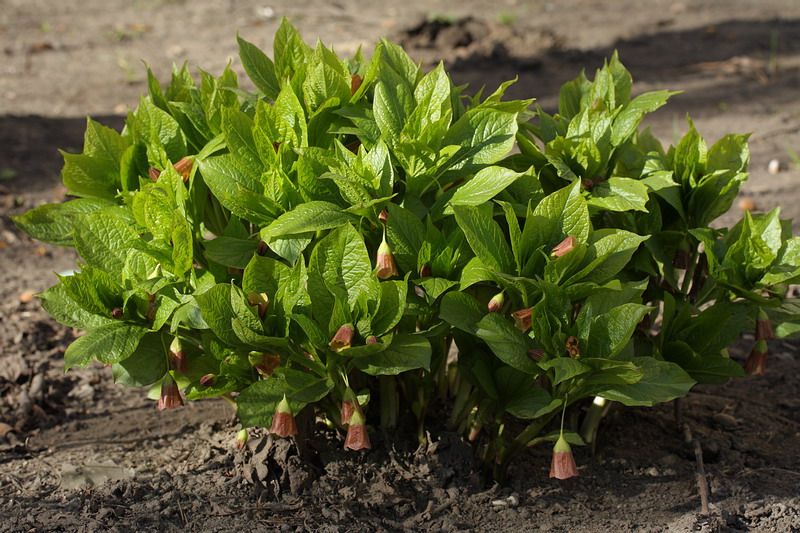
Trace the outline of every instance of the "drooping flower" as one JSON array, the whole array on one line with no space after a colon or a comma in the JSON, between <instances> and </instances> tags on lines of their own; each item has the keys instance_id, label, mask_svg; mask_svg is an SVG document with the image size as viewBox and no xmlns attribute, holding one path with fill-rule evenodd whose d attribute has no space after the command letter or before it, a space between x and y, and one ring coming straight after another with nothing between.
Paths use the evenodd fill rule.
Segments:
<instances>
[{"instance_id":1,"label":"drooping flower","mask_svg":"<svg viewBox=\"0 0 800 533\"><path fill-rule=\"evenodd\" d=\"M505 302L505 298L503 290L492 297L489 301L487 305L487 311L490 313L496 313L500 312Z\"/></svg>"},{"instance_id":2,"label":"drooping flower","mask_svg":"<svg viewBox=\"0 0 800 533\"><path fill-rule=\"evenodd\" d=\"M259 373L263 375L270 376L281 364L281 360L280 356L276 354L254 352L250 354L250 361Z\"/></svg>"},{"instance_id":3,"label":"drooping flower","mask_svg":"<svg viewBox=\"0 0 800 533\"><path fill-rule=\"evenodd\" d=\"M376 336L372 335L366 339L366 344L378 344L379 342L378 338Z\"/></svg>"},{"instance_id":4,"label":"drooping flower","mask_svg":"<svg viewBox=\"0 0 800 533\"><path fill-rule=\"evenodd\" d=\"M387 279L393 276L398 276L398 271L397 266L391 249L384 238L378 250L376 262L377 266L377 270L376 274L379 279Z\"/></svg>"},{"instance_id":5,"label":"drooping flower","mask_svg":"<svg viewBox=\"0 0 800 533\"><path fill-rule=\"evenodd\" d=\"M116 307L112 310L111 314L112 318L116 319L120 319L124 317L124 312L122 307Z\"/></svg>"},{"instance_id":6,"label":"drooping flower","mask_svg":"<svg viewBox=\"0 0 800 533\"><path fill-rule=\"evenodd\" d=\"M559 438L554 446L549 477L562 480L579 475L575 461L570 447L562 434Z\"/></svg>"},{"instance_id":7,"label":"drooping flower","mask_svg":"<svg viewBox=\"0 0 800 533\"><path fill-rule=\"evenodd\" d=\"M421 266L419 270L419 277L423 278L430 277L432 274L432 270L429 264L426 263Z\"/></svg>"},{"instance_id":8,"label":"drooping flower","mask_svg":"<svg viewBox=\"0 0 800 533\"><path fill-rule=\"evenodd\" d=\"M181 177L183 182L187 181L190 176L193 163L192 158L184 157L173 165Z\"/></svg>"},{"instance_id":9,"label":"drooping flower","mask_svg":"<svg viewBox=\"0 0 800 533\"><path fill-rule=\"evenodd\" d=\"M269 298L266 293L262 293L250 292L247 297L248 303L251 307L258 307L258 316L262 321L265 317L270 304Z\"/></svg>"},{"instance_id":10,"label":"drooping flower","mask_svg":"<svg viewBox=\"0 0 800 533\"><path fill-rule=\"evenodd\" d=\"M348 323L340 327L329 344L330 348L335 352L339 352L350 347L354 336L355 331L353 325Z\"/></svg>"},{"instance_id":11,"label":"drooping flower","mask_svg":"<svg viewBox=\"0 0 800 533\"><path fill-rule=\"evenodd\" d=\"M216 376L212 374L206 374L199 379L199 383L204 387L208 387L213 386L216 382Z\"/></svg>"},{"instance_id":12,"label":"drooping flower","mask_svg":"<svg viewBox=\"0 0 800 533\"><path fill-rule=\"evenodd\" d=\"M298 432L292 409L285 395L283 399L278 403L269 432L282 438L286 438L297 434Z\"/></svg>"},{"instance_id":13,"label":"drooping flower","mask_svg":"<svg viewBox=\"0 0 800 533\"><path fill-rule=\"evenodd\" d=\"M540 349L531 349L527 351L527 355L533 359L534 361L539 362L543 360L545 355L544 351Z\"/></svg>"},{"instance_id":14,"label":"drooping flower","mask_svg":"<svg viewBox=\"0 0 800 533\"><path fill-rule=\"evenodd\" d=\"M166 409L176 408L184 405L178 386L170 375L167 375L162 384L160 397L158 401L157 407L159 411Z\"/></svg>"},{"instance_id":15,"label":"drooping flower","mask_svg":"<svg viewBox=\"0 0 800 533\"><path fill-rule=\"evenodd\" d=\"M573 236L569 236L552 249L551 256L556 258L561 257L573 250L577 243L577 238Z\"/></svg>"},{"instance_id":16,"label":"drooping flower","mask_svg":"<svg viewBox=\"0 0 800 533\"><path fill-rule=\"evenodd\" d=\"M371 449L371 445L366 428L364 417L359 406L357 409L354 409L349 418L348 425L348 429L344 445L345 449L355 450L366 449Z\"/></svg>"},{"instance_id":17,"label":"drooping flower","mask_svg":"<svg viewBox=\"0 0 800 533\"><path fill-rule=\"evenodd\" d=\"M519 310L512 313L512 317L514 318L515 324L517 328L524 332L531 328L532 324L532 315L533 307Z\"/></svg>"},{"instance_id":18,"label":"drooping flower","mask_svg":"<svg viewBox=\"0 0 800 533\"><path fill-rule=\"evenodd\" d=\"M755 333L755 341L766 340L770 340L774 338L774 334L771 322L765 311L761 308L759 308L758 315L756 322Z\"/></svg>"},{"instance_id":19,"label":"drooping flower","mask_svg":"<svg viewBox=\"0 0 800 533\"><path fill-rule=\"evenodd\" d=\"M765 369L766 361L768 354L768 348L766 340L763 339L756 341L747 359L744 364L744 369L748 375L765 375Z\"/></svg>"},{"instance_id":20,"label":"drooping flower","mask_svg":"<svg viewBox=\"0 0 800 533\"><path fill-rule=\"evenodd\" d=\"M570 357L574 359L580 357L579 344L579 339L571 335L566 341L565 346Z\"/></svg>"},{"instance_id":21,"label":"drooping flower","mask_svg":"<svg viewBox=\"0 0 800 533\"><path fill-rule=\"evenodd\" d=\"M355 94L363 83L363 78L359 75L355 74L351 76L351 94Z\"/></svg>"}]
</instances>

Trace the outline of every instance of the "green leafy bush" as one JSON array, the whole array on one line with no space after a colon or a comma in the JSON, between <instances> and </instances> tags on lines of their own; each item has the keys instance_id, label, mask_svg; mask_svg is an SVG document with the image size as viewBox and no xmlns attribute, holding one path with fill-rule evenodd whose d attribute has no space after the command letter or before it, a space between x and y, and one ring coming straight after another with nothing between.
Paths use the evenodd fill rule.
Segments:
<instances>
[{"instance_id":1,"label":"green leafy bush","mask_svg":"<svg viewBox=\"0 0 800 533\"><path fill-rule=\"evenodd\" d=\"M762 373L773 322L782 336L796 334L800 309L785 288L800 276L800 244L777 212L746 217L731 229L711 229L708 224L728 210L747 174L747 135L728 135L709 148L692 124L679 144L666 150L640 123L644 115L664 105L673 92L657 91L631 98L632 77L614 55L591 82L583 75L562 87L558 114L550 116L528 100L502 101L508 82L489 95L463 96L441 65L426 74L395 43L380 41L369 61L360 54L343 61L321 43L312 50L285 20L274 39L274 60L239 38L241 60L257 92L243 91L230 68L217 78L200 70L200 86L185 67L174 70L166 89L148 72L149 90L120 133L88 120L83 154L64 154L63 181L76 200L37 208L14 220L23 231L40 240L77 249L82 259L79 270L40 295L44 307L61 323L88 331L65 352L66 369L97 361L111 365L115 381L128 386L151 386L161 409L184 404L182 400L221 396L234 403L244 427L261 426L284 438L298 431L293 417L306 408L347 433L346 448L370 448L368 425L412 430L424 440L426 417L435 398L451 413L450 426L482 444L486 476L502 480L513 457L531 443L557 440L551 477L576 475L569 445L592 440L606 400L645 407L684 396L696 382L721 383L746 373L725 351L744 329L755 327L757 344L745 368ZM581 428L564 428L564 411L574 405L583 419ZM514 419L526 421L521 432L510 436L505 424ZM547 431L560 416L560 431Z\"/></svg>"}]
</instances>

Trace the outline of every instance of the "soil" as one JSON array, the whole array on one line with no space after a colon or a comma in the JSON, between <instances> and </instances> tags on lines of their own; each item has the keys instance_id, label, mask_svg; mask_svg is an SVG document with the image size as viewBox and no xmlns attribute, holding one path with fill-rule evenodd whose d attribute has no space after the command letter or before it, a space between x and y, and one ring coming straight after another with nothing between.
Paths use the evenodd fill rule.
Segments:
<instances>
[{"instance_id":1,"label":"soil","mask_svg":"<svg viewBox=\"0 0 800 533\"><path fill-rule=\"evenodd\" d=\"M590 74L616 49L634 77L634 93L663 88L686 91L647 120L657 137L669 143L686 130L685 115L690 113L701 133L712 141L730 132L751 132L751 177L741 197L762 212L781 204L783 216L800 219L800 93L800 4L790 0L617 1L501 2L407 0L401 4L350 0L274 1L148 0L5 0L0 15L0 362L0 531L463 531L800 532L800 365L797 342L773 341L767 375L713 387L697 387L682 403L682 417L701 444L711 490L711 516L700 516L693 451L685 445L671 405L618 411L605 427L597 456L584 447L575 450L581 476L563 482L547 479L550 449L533 447L516 461L507 486L480 487L474 475L476 449L433 422L427 447L396 435L375 433L371 452L344 453L340 436L318 424L311 440L311 461L302 462L291 445L255 435L241 453L232 445L237 426L231 408L221 401L200 401L181 409L158 413L144 391L115 387L108 370L99 365L63 373L63 350L80 332L54 323L32 295L56 282L52 274L74 268L75 252L36 242L19 233L8 218L37 205L64 200L57 149L80 151L86 115L117 128L145 88L141 58L164 80L172 63L186 61L218 74L230 58L237 73L235 32L268 50L281 16L289 16L311 43L317 36L347 54L386 35L404 44L428 68L443 59L457 82L490 89L518 74L508 97L536 97L545 110L555 109L559 86L585 68ZM752 340L745 338L730 352L742 360ZM736 208L722 221L728 224L742 213ZM778 160L779 172L767 172L771 160Z\"/></svg>"}]
</instances>

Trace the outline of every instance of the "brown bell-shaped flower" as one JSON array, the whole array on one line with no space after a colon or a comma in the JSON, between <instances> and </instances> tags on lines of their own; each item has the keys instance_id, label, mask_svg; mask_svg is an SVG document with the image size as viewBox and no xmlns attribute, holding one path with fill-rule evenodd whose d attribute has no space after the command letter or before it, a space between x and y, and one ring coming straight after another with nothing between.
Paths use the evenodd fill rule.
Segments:
<instances>
[{"instance_id":1,"label":"brown bell-shaped flower","mask_svg":"<svg viewBox=\"0 0 800 533\"><path fill-rule=\"evenodd\" d=\"M568 443L561 435L553 448L553 453L549 478L554 477L560 480L567 479L571 477L578 476L577 466L574 459L571 449Z\"/></svg>"},{"instance_id":2,"label":"brown bell-shaped flower","mask_svg":"<svg viewBox=\"0 0 800 533\"><path fill-rule=\"evenodd\" d=\"M372 335L366 339L366 344L378 344L379 342L378 338L376 336Z\"/></svg>"},{"instance_id":3,"label":"brown bell-shaped flower","mask_svg":"<svg viewBox=\"0 0 800 533\"><path fill-rule=\"evenodd\" d=\"M179 174L184 182L187 181L190 176L193 163L192 158L184 157L173 165L173 166Z\"/></svg>"},{"instance_id":4,"label":"brown bell-shaped flower","mask_svg":"<svg viewBox=\"0 0 800 533\"><path fill-rule=\"evenodd\" d=\"M355 450L366 449L371 449L371 445L366 428L364 417L359 407L358 409L354 409L349 419L348 425L348 429L344 445L345 449Z\"/></svg>"},{"instance_id":5,"label":"brown bell-shaped flower","mask_svg":"<svg viewBox=\"0 0 800 533\"><path fill-rule=\"evenodd\" d=\"M566 341L565 346L570 357L574 359L580 357L579 344L579 339L571 335Z\"/></svg>"},{"instance_id":6,"label":"brown bell-shaped flower","mask_svg":"<svg viewBox=\"0 0 800 533\"><path fill-rule=\"evenodd\" d=\"M756 321L755 334L755 341L766 340L770 340L774 338L774 334L771 322L765 311L761 308L759 308L758 316Z\"/></svg>"},{"instance_id":7,"label":"brown bell-shaped flower","mask_svg":"<svg viewBox=\"0 0 800 533\"><path fill-rule=\"evenodd\" d=\"M249 358L250 363L255 367L259 374L269 376L281 365L281 359L279 355L275 354L255 352L251 352Z\"/></svg>"},{"instance_id":8,"label":"brown bell-shaped flower","mask_svg":"<svg viewBox=\"0 0 800 533\"><path fill-rule=\"evenodd\" d=\"M523 332L525 332L532 327L532 315L533 307L519 310L512 313L512 316L515 322L516 327Z\"/></svg>"},{"instance_id":9,"label":"brown bell-shaped flower","mask_svg":"<svg viewBox=\"0 0 800 533\"><path fill-rule=\"evenodd\" d=\"M577 244L577 239L573 236L569 236L552 249L551 256L556 258L561 257L566 254L573 250Z\"/></svg>"},{"instance_id":10,"label":"brown bell-shaped flower","mask_svg":"<svg viewBox=\"0 0 800 533\"><path fill-rule=\"evenodd\" d=\"M199 383L204 387L208 387L213 386L216 382L216 376L212 374L206 374L199 379Z\"/></svg>"},{"instance_id":11,"label":"brown bell-shaped flower","mask_svg":"<svg viewBox=\"0 0 800 533\"><path fill-rule=\"evenodd\" d=\"M377 270L376 274L379 279L386 279L395 276L399 274L395 260L391 249L384 238L378 250L376 262L377 266Z\"/></svg>"},{"instance_id":12,"label":"brown bell-shaped flower","mask_svg":"<svg viewBox=\"0 0 800 533\"><path fill-rule=\"evenodd\" d=\"M748 375L764 375L765 373L766 360L768 355L768 348L766 340L757 340L754 345L747 359L744 364L744 369Z\"/></svg>"},{"instance_id":13,"label":"brown bell-shaped flower","mask_svg":"<svg viewBox=\"0 0 800 533\"><path fill-rule=\"evenodd\" d=\"M363 83L363 78L359 75L355 74L351 76L351 94L355 94Z\"/></svg>"},{"instance_id":14,"label":"brown bell-shaped flower","mask_svg":"<svg viewBox=\"0 0 800 533\"><path fill-rule=\"evenodd\" d=\"M162 383L160 397L158 401L157 407L159 411L166 409L176 408L184 405L178 386L173 379L171 375L168 375Z\"/></svg>"},{"instance_id":15,"label":"brown bell-shaped flower","mask_svg":"<svg viewBox=\"0 0 800 533\"><path fill-rule=\"evenodd\" d=\"M292 409L285 395L283 399L278 403L269 432L281 438L286 438L297 434L298 432Z\"/></svg>"},{"instance_id":16,"label":"brown bell-shaped flower","mask_svg":"<svg viewBox=\"0 0 800 533\"><path fill-rule=\"evenodd\" d=\"M429 264L426 263L421 266L419 270L419 277L423 278L430 277L432 274L432 270Z\"/></svg>"},{"instance_id":17,"label":"brown bell-shaped flower","mask_svg":"<svg viewBox=\"0 0 800 533\"><path fill-rule=\"evenodd\" d=\"M262 293L250 292L247 296L248 305L258 308L258 316L262 321L265 317L271 301L266 293Z\"/></svg>"},{"instance_id":18,"label":"brown bell-shaped flower","mask_svg":"<svg viewBox=\"0 0 800 533\"><path fill-rule=\"evenodd\" d=\"M353 325L348 323L340 327L329 344L330 347L333 351L338 352L345 349L350 348L355 332Z\"/></svg>"}]
</instances>

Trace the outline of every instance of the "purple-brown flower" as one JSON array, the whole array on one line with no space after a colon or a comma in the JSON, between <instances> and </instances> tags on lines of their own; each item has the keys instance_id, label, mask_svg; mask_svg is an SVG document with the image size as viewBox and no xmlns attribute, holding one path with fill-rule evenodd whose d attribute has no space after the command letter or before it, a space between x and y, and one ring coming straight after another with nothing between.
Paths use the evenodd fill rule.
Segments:
<instances>
[{"instance_id":1,"label":"purple-brown flower","mask_svg":"<svg viewBox=\"0 0 800 533\"><path fill-rule=\"evenodd\" d=\"M281 359L279 355L266 353L261 353L263 354L255 355L251 354L250 361L259 373L263 375L270 376L281 363Z\"/></svg>"},{"instance_id":2,"label":"purple-brown flower","mask_svg":"<svg viewBox=\"0 0 800 533\"><path fill-rule=\"evenodd\" d=\"M387 279L399 274L395 260L391 249L384 239L381 244L378 250L376 262L377 266L377 270L376 274L379 279Z\"/></svg>"},{"instance_id":3,"label":"purple-brown flower","mask_svg":"<svg viewBox=\"0 0 800 533\"><path fill-rule=\"evenodd\" d=\"M771 322L765 311L761 308L759 308L758 316L756 321L755 334L755 341L766 340L770 340L774 338L774 334Z\"/></svg>"},{"instance_id":4,"label":"purple-brown flower","mask_svg":"<svg viewBox=\"0 0 800 533\"><path fill-rule=\"evenodd\" d=\"M178 386L169 374L162 384L160 397L158 401L157 407L159 411L166 409L176 408L184 405Z\"/></svg>"},{"instance_id":5,"label":"purple-brown flower","mask_svg":"<svg viewBox=\"0 0 800 533\"><path fill-rule=\"evenodd\" d=\"M349 418L348 425L348 429L344 445L345 449L355 450L366 449L371 449L371 445L366 428L364 417L359 406L357 409L354 409Z\"/></svg>"},{"instance_id":6,"label":"purple-brown flower","mask_svg":"<svg viewBox=\"0 0 800 533\"><path fill-rule=\"evenodd\" d=\"M768 355L768 348L766 340L762 339L757 341L756 341L744 365L744 369L748 375L764 375L765 371L766 359Z\"/></svg>"},{"instance_id":7,"label":"purple-brown flower","mask_svg":"<svg viewBox=\"0 0 800 533\"><path fill-rule=\"evenodd\" d=\"M170 368L175 371L185 375L188 371L188 360L182 347L182 343L178 337L175 337L170 345L169 356Z\"/></svg>"},{"instance_id":8,"label":"purple-brown flower","mask_svg":"<svg viewBox=\"0 0 800 533\"><path fill-rule=\"evenodd\" d=\"M355 331L353 325L348 323L340 327L329 344L330 348L335 352L339 352L350 347L354 336Z\"/></svg>"},{"instance_id":9,"label":"purple-brown flower","mask_svg":"<svg viewBox=\"0 0 800 533\"><path fill-rule=\"evenodd\" d=\"M269 432L282 438L286 438L297 434L298 432L292 409L285 395L283 399L278 403Z\"/></svg>"},{"instance_id":10,"label":"purple-brown flower","mask_svg":"<svg viewBox=\"0 0 800 533\"><path fill-rule=\"evenodd\" d=\"M573 236L569 236L552 249L551 256L558 258L572 251L577 244L577 239Z\"/></svg>"},{"instance_id":11,"label":"purple-brown flower","mask_svg":"<svg viewBox=\"0 0 800 533\"><path fill-rule=\"evenodd\" d=\"M532 324L532 315L533 307L519 310L512 313L512 317L514 318L515 324L517 328L524 332L531 328Z\"/></svg>"},{"instance_id":12,"label":"purple-brown flower","mask_svg":"<svg viewBox=\"0 0 800 533\"><path fill-rule=\"evenodd\" d=\"M565 346L570 357L574 359L580 357L579 344L579 339L571 335L566 341Z\"/></svg>"},{"instance_id":13,"label":"purple-brown flower","mask_svg":"<svg viewBox=\"0 0 800 533\"><path fill-rule=\"evenodd\" d=\"M570 447L567 441L561 435L553 448L553 453L549 478L555 478L562 480L579 475L575 461Z\"/></svg>"},{"instance_id":14,"label":"purple-brown flower","mask_svg":"<svg viewBox=\"0 0 800 533\"><path fill-rule=\"evenodd\" d=\"M258 307L258 316L262 321L265 317L270 304L269 298L266 293L262 293L250 292L247 297L248 303L251 307Z\"/></svg>"}]
</instances>

